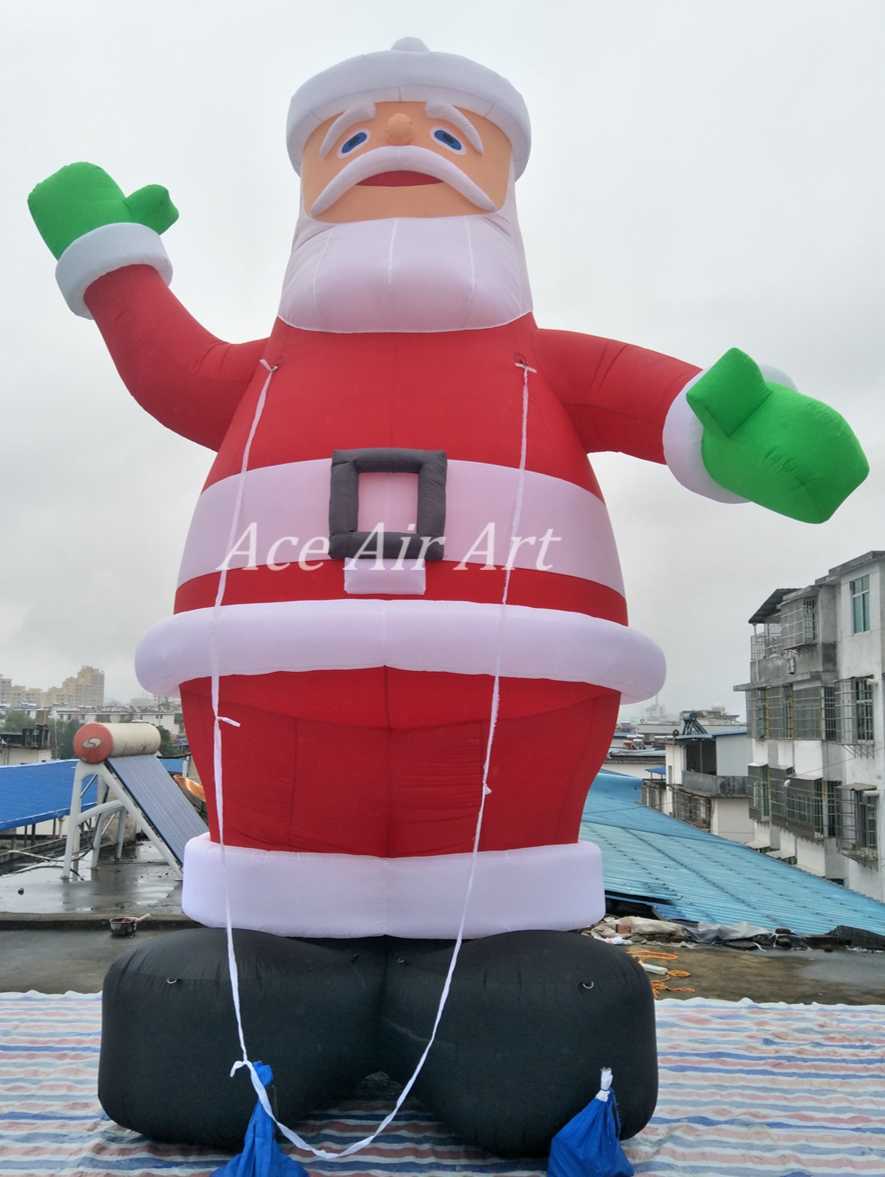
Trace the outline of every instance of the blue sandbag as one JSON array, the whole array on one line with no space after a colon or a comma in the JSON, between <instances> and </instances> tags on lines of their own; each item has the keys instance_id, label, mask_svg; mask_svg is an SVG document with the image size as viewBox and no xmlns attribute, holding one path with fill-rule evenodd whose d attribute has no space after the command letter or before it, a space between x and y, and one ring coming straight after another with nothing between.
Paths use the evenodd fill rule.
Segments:
<instances>
[{"instance_id":1,"label":"blue sandbag","mask_svg":"<svg viewBox=\"0 0 885 1177\"><path fill-rule=\"evenodd\" d=\"M243 1150L222 1167L216 1170L212 1177L310 1177L306 1170L297 1160L284 1156L276 1139L276 1125L257 1100L246 1131ZM271 1067L257 1061L254 1069L266 1089L273 1078Z\"/></svg>"},{"instance_id":2,"label":"blue sandbag","mask_svg":"<svg viewBox=\"0 0 885 1177\"><path fill-rule=\"evenodd\" d=\"M548 1177L632 1177L635 1171L622 1149L619 1138L620 1128L615 1093L611 1088L612 1071L605 1067L602 1071L601 1087L597 1095L555 1135L551 1144L547 1171Z\"/></svg>"}]
</instances>

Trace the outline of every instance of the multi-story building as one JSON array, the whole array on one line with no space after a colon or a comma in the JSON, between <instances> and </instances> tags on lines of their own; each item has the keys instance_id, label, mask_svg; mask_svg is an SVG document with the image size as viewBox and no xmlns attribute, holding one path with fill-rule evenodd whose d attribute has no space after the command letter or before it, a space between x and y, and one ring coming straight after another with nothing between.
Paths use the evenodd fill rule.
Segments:
<instances>
[{"instance_id":1,"label":"multi-story building","mask_svg":"<svg viewBox=\"0 0 885 1177\"><path fill-rule=\"evenodd\" d=\"M68 676L59 687L50 688L45 693L45 703L50 704L58 704L91 708L102 707L104 700L105 679L103 670L90 666L82 666L76 675Z\"/></svg>"},{"instance_id":2,"label":"multi-story building","mask_svg":"<svg viewBox=\"0 0 885 1177\"><path fill-rule=\"evenodd\" d=\"M0 731L0 766L30 764L51 760L49 729L46 724L36 724L31 727L25 727L19 731Z\"/></svg>"},{"instance_id":3,"label":"multi-story building","mask_svg":"<svg viewBox=\"0 0 885 1177\"><path fill-rule=\"evenodd\" d=\"M803 868L878 899L885 899L885 862L879 848L879 828L885 770L885 704L882 697L885 654L885 551L872 551L836 567L804 589L776 589L749 619L754 628L751 640L750 681L735 688L746 692L748 728L753 742L747 773L751 782L750 815L755 824L754 843Z\"/></svg>"},{"instance_id":4,"label":"multi-story building","mask_svg":"<svg viewBox=\"0 0 885 1177\"><path fill-rule=\"evenodd\" d=\"M105 685L104 671L91 666L82 666L76 675L68 676L61 685L46 689L24 686L0 675L0 703L23 710L45 707L60 706L89 707L94 708L103 706Z\"/></svg>"},{"instance_id":5,"label":"multi-story building","mask_svg":"<svg viewBox=\"0 0 885 1177\"><path fill-rule=\"evenodd\" d=\"M752 844L755 837L755 826L749 815L750 784L747 767L751 752L751 741L745 727L729 722L716 726L700 723L695 712L685 712L681 732L670 736L665 743L665 767L663 775L653 768L642 785L642 799L645 804L690 824L731 840ZM722 715L727 721L733 717Z\"/></svg>"}]
</instances>

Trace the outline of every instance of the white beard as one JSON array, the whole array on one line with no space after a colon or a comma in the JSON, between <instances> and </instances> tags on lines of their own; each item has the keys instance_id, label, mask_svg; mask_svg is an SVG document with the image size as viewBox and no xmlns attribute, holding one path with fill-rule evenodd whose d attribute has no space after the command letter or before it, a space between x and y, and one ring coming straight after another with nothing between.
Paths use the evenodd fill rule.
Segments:
<instances>
[{"instance_id":1,"label":"white beard","mask_svg":"<svg viewBox=\"0 0 885 1177\"><path fill-rule=\"evenodd\" d=\"M531 295L511 180L504 205L497 212L434 218L411 217L370 220L337 224L316 220L303 210L298 220L280 302L279 317L289 325L303 329L332 332L431 332L496 327L512 321L531 311Z\"/></svg>"}]
</instances>

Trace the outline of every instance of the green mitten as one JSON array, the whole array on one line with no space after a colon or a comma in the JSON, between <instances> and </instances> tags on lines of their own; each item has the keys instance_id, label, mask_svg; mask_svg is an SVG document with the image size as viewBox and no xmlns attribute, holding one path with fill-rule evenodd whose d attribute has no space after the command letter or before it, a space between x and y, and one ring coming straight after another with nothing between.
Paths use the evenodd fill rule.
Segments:
<instances>
[{"instance_id":1,"label":"green mitten","mask_svg":"<svg viewBox=\"0 0 885 1177\"><path fill-rule=\"evenodd\" d=\"M39 232L57 259L73 241L101 226L118 223L141 223L160 234L177 221L178 214L166 188L159 185L148 185L126 197L113 179L103 169L93 164L81 162L65 166L35 187L28 197L28 205Z\"/></svg>"},{"instance_id":2,"label":"green mitten","mask_svg":"<svg viewBox=\"0 0 885 1177\"><path fill-rule=\"evenodd\" d=\"M707 473L722 487L777 512L805 522L824 522L866 477L870 467L855 434L841 415L827 405L765 378L753 359L738 349L731 349L688 390L687 401L703 425L702 456Z\"/></svg>"}]
</instances>

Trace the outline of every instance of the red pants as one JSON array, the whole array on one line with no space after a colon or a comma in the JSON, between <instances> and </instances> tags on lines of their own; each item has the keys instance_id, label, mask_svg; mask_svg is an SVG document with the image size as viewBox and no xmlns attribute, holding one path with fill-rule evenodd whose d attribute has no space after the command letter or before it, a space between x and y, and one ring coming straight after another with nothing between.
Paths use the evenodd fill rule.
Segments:
<instances>
[{"instance_id":1,"label":"red pants","mask_svg":"<svg viewBox=\"0 0 885 1177\"><path fill-rule=\"evenodd\" d=\"M220 713L241 725L223 725L225 842L259 848L397 856L445 854L471 850L486 749L492 680L488 677L381 670L288 673L226 677L221 680ZM620 695L608 689L580 684L504 678L492 758L481 850L494 850L575 842L588 788L606 756L615 726ZM212 839L218 836L212 765L212 719L208 679L183 684L181 694L187 730L206 793Z\"/></svg>"}]
</instances>

